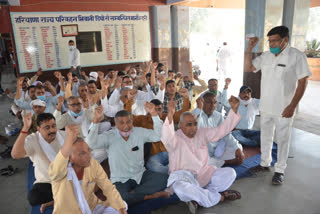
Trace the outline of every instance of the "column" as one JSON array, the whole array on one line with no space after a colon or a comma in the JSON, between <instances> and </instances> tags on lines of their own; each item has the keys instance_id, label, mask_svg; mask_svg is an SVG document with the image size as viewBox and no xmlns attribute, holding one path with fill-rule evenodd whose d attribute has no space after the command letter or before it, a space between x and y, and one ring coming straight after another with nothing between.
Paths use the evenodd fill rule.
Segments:
<instances>
[{"instance_id":1,"label":"column","mask_svg":"<svg viewBox=\"0 0 320 214\"><path fill-rule=\"evenodd\" d=\"M151 23L152 45L152 58L156 61L166 64L168 68L168 69L172 69L172 65L171 36L171 17L170 6L152 6L150 7L151 17Z\"/></svg>"},{"instance_id":2,"label":"column","mask_svg":"<svg viewBox=\"0 0 320 214\"><path fill-rule=\"evenodd\" d=\"M172 33L172 51L173 69L178 72L181 72L186 75L188 74L188 62L190 61L189 50L189 7L187 6L173 6L171 7Z\"/></svg>"},{"instance_id":3,"label":"column","mask_svg":"<svg viewBox=\"0 0 320 214\"><path fill-rule=\"evenodd\" d=\"M249 34L253 34L259 38L259 42L253 50L253 54L252 55L253 59L258 56L264 51L268 50L267 33L273 27L281 25L282 19L283 4L283 0L274 1L272 0L246 0L245 30L245 35ZM260 98L261 71L256 73L244 73L243 79L244 85L248 85L253 89L252 96L256 98ZM245 41L245 51L249 42Z\"/></svg>"}]
</instances>

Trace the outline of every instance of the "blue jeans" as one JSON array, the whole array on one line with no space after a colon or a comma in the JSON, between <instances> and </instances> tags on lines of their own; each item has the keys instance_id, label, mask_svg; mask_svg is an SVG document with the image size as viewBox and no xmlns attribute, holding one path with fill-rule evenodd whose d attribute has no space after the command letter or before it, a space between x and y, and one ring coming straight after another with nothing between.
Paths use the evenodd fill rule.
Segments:
<instances>
[{"instance_id":1,"label":"blue jeans","mask_svg":"<svg viewBox=\"0 0 320 214\"><path fill-rule=\"evenodd\" d=\"M248 130L238 130L232 131L232 134L239 142L240 143L245 146L255 147L256 146L260 146L260 130L252 130L246 129Z\"/></svg>"},{"instance_id":2,"label":"blue jeans","mask_svg":"<svg viewBox=\"0 0 320 214\"><path fill-rule=\"evenodd\" d=\"M147 160L146 168L151 171L156 172L162 173L164 174L168 174L169 167L168 166L169 161L168 156L168 152L161 152L159 153L154 155L150 157L148 161Z\"/></svg>"}]
</instances>

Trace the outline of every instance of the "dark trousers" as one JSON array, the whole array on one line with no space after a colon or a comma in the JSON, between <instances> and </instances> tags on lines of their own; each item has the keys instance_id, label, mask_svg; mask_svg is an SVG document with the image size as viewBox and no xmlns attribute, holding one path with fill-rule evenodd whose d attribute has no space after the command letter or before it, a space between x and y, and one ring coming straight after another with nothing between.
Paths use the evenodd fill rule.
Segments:
<instances>
[{"instance_id":1,"label":"dark trousers","mask_svg":"<svg viewBox=\"0 0 320 214\"><path fill-rule=\"evenodd\" d=\"M256 146L260 146L260 130L250 130L246 129L248 130L238 130L232 131L232 134L239 142L240 143L245 146L255 147Z\"/></svg>"},{"instance_id":2,"label":"dark trousers","mask_svg":"<svg viewBox=\"0 0 320 214\"><path fill-rule=\"evenodd\" d=\"M168 175L165 174L152 172L148 170L146 170L143 174L140 184L137 184L135 180L131 179L124 183L118 182L114 183L122 198L128 205L129 206L133 205L142 201L143 201L145 196L153 194L153 193L161 191L165 189L167 184Z\"/></svg>"},{"instance_id":3,"label":"dark trousers","mask_svg":"<svg viewBox=\"0 0 320 214\"><path fill-rule=\"evenodd\" d=\"M50 183L35 183L32 188L28 194L28 200L30 204L31 205L33 206L38 205L52 201L53 201L53 197L51 185Z\"/></svg>"},{"instance_id":4,"label":"dark trousers","mask_svg":"<svg viewBox=\"0 0 320 214\"><path fill-rule=\"evenodd\" d=\"M83 79L81 75L81 66L77 66L76 69L77 70L72 71L72 67L71 66L70 72L73 72L71 73L75 75L79 78L77 79Z\"/></svg>"}]
</instances>

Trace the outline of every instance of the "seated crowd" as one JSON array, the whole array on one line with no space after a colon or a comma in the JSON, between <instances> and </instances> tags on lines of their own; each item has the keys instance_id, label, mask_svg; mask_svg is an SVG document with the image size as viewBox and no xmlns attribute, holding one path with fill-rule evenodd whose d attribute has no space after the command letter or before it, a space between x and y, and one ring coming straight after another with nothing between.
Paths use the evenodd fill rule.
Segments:
<instances>
[{"instance_id":1,"label":"seated crowd","mask_svg":"<svg viewBox=\"0 0 320 214\"><path fill-rule=\"evenodd\" d=\"M110 69L106 72L90 72L88 76L83 70L80 78L70 72L65 78L60 72L53 72L56 80L41 82L37 79L44 76L41 68L33 78L20 77L17 81L17 92L11 95L15 99L11 109L23 122L23 127L12 149L12 157L16 159L29 157L33 164L36 180L28 196L28 200L31 205L41 205L41 213L49 206L54 206L54 213L127 213L127 209L143 201L161 197L169 198L174 192L180 200L187 203L191 212L195 213L198 206L211 207L223 201L241 199L241 194L237 191L228 189L236 179L236 171L226 165L241 165L245 158L241 144L247 146L255 146L260 144L260 132L252 130L255 117L258 113L259 100L251 98L251 88L242 85L238 98L231 96L228 101L227 92L231 79L227 78L222 93L218 89L218 80L210 79L207 83L200 79L198 73L193 73L191 63L185 77L181 72L168 71L163 64L150 61L143 65L127 66L122 72ZM55 87L53 82L58 82Z\"/></svg>"}]
</instances>

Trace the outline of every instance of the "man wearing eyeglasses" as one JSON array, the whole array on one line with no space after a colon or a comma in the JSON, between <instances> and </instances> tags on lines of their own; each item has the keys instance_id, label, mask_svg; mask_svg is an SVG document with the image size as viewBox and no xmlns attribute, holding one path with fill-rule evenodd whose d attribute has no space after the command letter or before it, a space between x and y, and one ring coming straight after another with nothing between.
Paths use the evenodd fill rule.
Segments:
<instances>
[{"instance_id":1,"label":"man wearing eyeglasses","mask_svg":"<svg viewBox=\"0 0 320 214\"><path fill-rule=\"evenodd\" d=\"M297 49L289 46L289 29L284 26L279 26L272 29L268 32L269 51L264 52L258 57L252 60L252 50L258 42L258 37L250 38L245 55L245 59L244 72L256 72L261 70L262 74L261 83L260 111L261 117L261 160L260 165L249 170L255 173L265 171L270 171L270 166L272 159L271 153L274 134L275 130L277 134L278 151L277 162L275 165L275 172L272 180L272 184L277 185L282 184L284 180L284 173L287 163L293 119L297 106L305 91L307 84L307 80L311 73L308 67L307 59L305 54Z\"/></svg>"}]
</instances>

